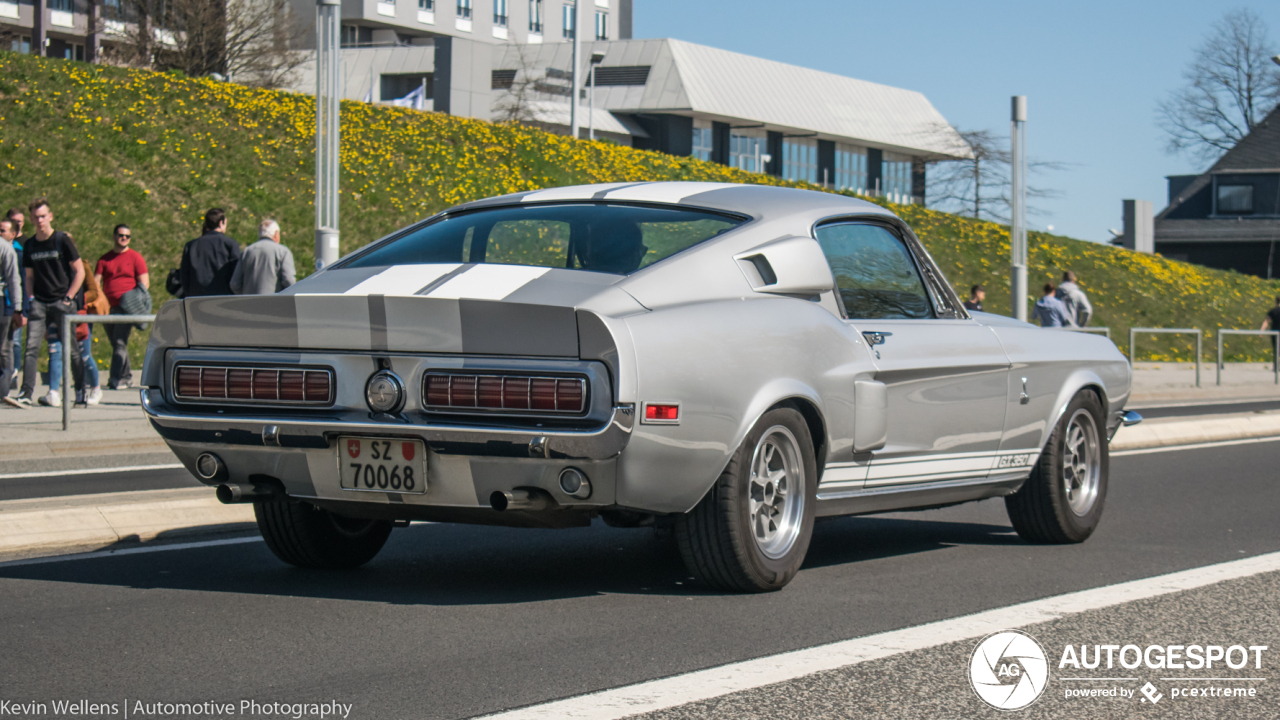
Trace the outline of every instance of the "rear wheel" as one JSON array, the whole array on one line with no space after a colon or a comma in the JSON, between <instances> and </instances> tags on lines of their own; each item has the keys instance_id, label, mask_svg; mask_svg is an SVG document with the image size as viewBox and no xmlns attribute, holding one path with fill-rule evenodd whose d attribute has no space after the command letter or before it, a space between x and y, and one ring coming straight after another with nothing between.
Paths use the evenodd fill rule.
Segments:
<instances>
[{"instance_id":1,"label":"rear wheel","mask_svg":"<svg viewBox=\"0 0 1280 720\"><path fill-rule=\"evenodd\" d=\"M687 567L696 577L719 589L742 592L777 591L793 579L804 560L812 535L817 471L812 439L803 417L791 408L780 408L766 412L749 433L711 490L692 511L675 519L676 541Z\"/></svg>"},{"instance_id":2,"label":"rear wheel","mask_svg":"<svg viewBox=\"0 0 1280 720\"><path fill-rule=\"evenodd\" d=\"M1028 542L1046 544L1079 543L1088 538L1096 528L1102 514L1108 482L1109 458L1103 423L1104 412L1095 393L1084 391L1074 397L1053 432L1030 477L1018 492L1005 498L1007 512L1017 533Z\"/></svg>"},{"instance_id":3,"label":"rear wheel","mask_svg":"<svg viewBox=\"0 0 1280 720\"><path fill-rule=\"evenodd\" d=\"M254 502L255 516L262 536L273 553L284 562L303 568L338 569L354 568L363 565L376 556L388 539L392 526L389 521L348 518L290 498Z\"/></svg>"}]
</instances>

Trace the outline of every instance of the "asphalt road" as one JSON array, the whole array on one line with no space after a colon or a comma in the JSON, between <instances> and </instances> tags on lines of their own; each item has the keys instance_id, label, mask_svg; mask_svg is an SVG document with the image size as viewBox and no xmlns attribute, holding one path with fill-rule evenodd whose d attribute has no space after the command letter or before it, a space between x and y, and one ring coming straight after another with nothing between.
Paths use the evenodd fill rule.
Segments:
<instances>
[{"instance_id":1,"label":"asphalt road","mask_svg":"<svg viewBox=\"0 0 1280 720\"><path fill-rule=\"evenodd\" d=\"M8 500L108 493L113 492L155 490L197 487L202 484L186 469L181 467L139 470L125 472L117 471L83 472L77 471L38 476L16 477L0 477L0 501Z\"/></svg>"},{"instance_id":2,"label":"asphalt road","mask_svg":"<svg viewBox=\"0 0 1280 720\"><path fill-rule=\"evenodd\" d=\"M460 718L938 620L1049 596L1280 550L1280 483L1274 482L1279 441L1113 458L1105 521L1092 539L1079 546L1028 546L1013 534L999 500L932 511L820 522L805 568L784 592L740 597L706 591L687 577L671 545L649 531L593 528L547 531L422 524L395 531L384 553L363 569L346 573L305 572L280 564L260 542L0 568L1 699L86 698L94 702L241 700L354 703L351 718Z\"/></svg>"}]
</instances>

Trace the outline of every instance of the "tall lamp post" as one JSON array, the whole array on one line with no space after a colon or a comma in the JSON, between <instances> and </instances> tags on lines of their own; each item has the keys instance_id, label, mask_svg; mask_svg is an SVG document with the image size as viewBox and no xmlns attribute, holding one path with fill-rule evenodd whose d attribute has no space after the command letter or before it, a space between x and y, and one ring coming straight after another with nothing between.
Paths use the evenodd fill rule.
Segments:
<instances>
[{"instance_id":1,"label":"tall lamp post","mask_svg":"<svg viewBox=\"0 0 1280 720\"><path fill-rule=\"evenodd\" d=\"M1026 96L1012 96L1011 136L1012 156L1012 218L1010 234L1011 244L1011 288L1013 317L1025 322L1027 318L1027 245L1025 221L1026 205L1026 150L1025 146Z\"/></svg>"},{"instance_id":2,"label":"tall lamp post","mask_svg":"<svg viewBox=\"0 0 1280 720\"><path fill-rule=\"evenodd\" d=\"M340 0L317 0L317 22L316 153L315 209L316 213L315 254L316 269L320 270L336 261L339 255L339 124L341 83L340 72Z\"/></svg>"},{"instance_id":3,"label":"tall lamp post","mask_svg":"<svg viewBox=\"0 0 1280 720\"><path fill-rule=\"evenodd\" d=\"M582 86L580 62L580 34L581 27L578 1L574 0L571 5L572 45L571 101L570 114L571 137L576 140L579 136L580 122L578 111Z\"/></svg>"},{"instance_id":4,"label":"tall lamp post","mask_svg":"<svg viewBox=\"0 0 1280 720\"><path fill-rule=\"evenodd\" d=\"M590 61L591 67L590 74L588 123L589 131L588 136L590 140L594 140L594 93L596 84L595 69L601 63L605 57L605 53L596 51L591 54Z\"/></svg>"}]
</instances>

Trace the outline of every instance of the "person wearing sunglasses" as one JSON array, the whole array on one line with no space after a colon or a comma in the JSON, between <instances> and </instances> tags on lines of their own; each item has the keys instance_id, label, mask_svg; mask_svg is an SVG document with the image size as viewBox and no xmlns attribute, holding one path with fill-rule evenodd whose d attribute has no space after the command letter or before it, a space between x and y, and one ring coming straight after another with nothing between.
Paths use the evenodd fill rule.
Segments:
<instances>
[{"instance_id":1,"label":"person wearing sunglasses","mask_svg":"<svg viewBox=\"0 0 1280 720\"><path fill-rule=\"evenodd\" d=\"M115 227L113 233L114 246L97 260L95 271L95 278L105 295L112 314L128 314L121 306L121 301L124 296L138 288L149 291L149 275L146 262L142 255L130 247L132 231L128 225L120 224ZM128 343L133 325L121 324L106 324L106 329L113 351L109 374L108 388L123 389L132 386L132 375L128 350Z\"/></svg>"}]
</instances>

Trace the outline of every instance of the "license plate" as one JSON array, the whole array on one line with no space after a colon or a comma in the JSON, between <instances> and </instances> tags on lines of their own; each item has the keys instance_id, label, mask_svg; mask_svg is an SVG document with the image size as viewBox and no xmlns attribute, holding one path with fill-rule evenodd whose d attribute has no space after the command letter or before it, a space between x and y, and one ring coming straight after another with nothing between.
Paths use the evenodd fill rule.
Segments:
<instances>
[{"instance_id":1,"label":"license plate","mask_svg":"<svg viewBox=\"0 0 1280 720\"><path fill-rule=\"evenodd\" d=\"M340 487L345 490L419 494L425 493L427 488L425 445L419 440L388 439L361 437L340 437L338 444L338 460L340 468Z\"/></svg>"}]
</instances>

